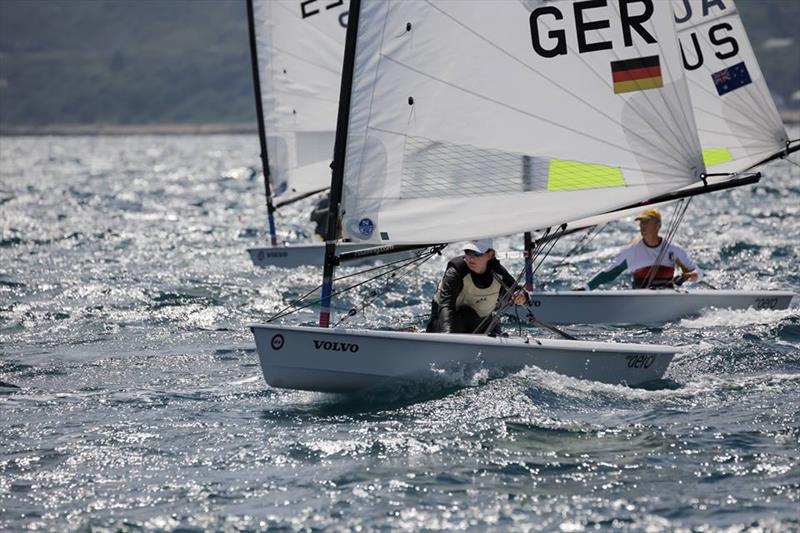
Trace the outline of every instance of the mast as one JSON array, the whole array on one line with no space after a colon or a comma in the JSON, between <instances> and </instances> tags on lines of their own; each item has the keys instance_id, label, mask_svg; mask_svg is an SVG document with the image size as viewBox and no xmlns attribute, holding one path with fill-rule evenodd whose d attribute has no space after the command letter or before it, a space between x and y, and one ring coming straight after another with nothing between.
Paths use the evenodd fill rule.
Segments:
<instances>
[{"instance_id":1,"label":"mast","mask_svg":"<svg viewBox=\"0 0 800 533\"><path fill-rule=\"evenodd\" d=\"M533 286L532 255L533 249L531 231L524 232L524 256L525 291L533 291ZM532 186L532 162L530 156L523 156L522 161L522 168L523 190L530 190Z\"/></svg>"},{"instance_id":2,"label":"mast","mask_svg":"<svg viewBox=\"0 0 800 533\"><path fill-rule=\"evenodd\" d=\"M272 246L277 246L277 238L274 217L274 213L276 209L273 203L271 189L269 180L270 176L263 111L258 63L253 6L253 0L247 0L247 9L251 60L255 98L260 146L260 155L263 171L269 231Z\"/></svg>"},{"instance_id":3,"label":"mast","mask_svg":"<svg viewBox=\"0 0 800 533\"><path fill-rule=\"evenodd\" d=\"M329 206L323 275L323 280L321 290L321 305L319 319L319 327L328 328L330 319L330 308L335 262L335 249L339 225L339 214L342 195L346 148L355 57L359 15L360 11L360 0L351 0L349 9L340 92L339 104L332 170L332 177Z\"/></svg>"}]
</instances>

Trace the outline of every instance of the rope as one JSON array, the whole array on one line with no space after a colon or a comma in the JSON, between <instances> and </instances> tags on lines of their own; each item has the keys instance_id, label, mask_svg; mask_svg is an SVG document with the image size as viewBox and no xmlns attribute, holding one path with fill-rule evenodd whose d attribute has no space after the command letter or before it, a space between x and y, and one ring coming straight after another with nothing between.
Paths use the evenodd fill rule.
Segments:
<instances>
[{"instance_id":1,"label":"rope","mask_svg":"<svg viewBox=\"0 0 800 533\"><path fill-rule=\"evenodd\" d=\"M488 335L492 332L499 322L505 309L509 307L515 292L514 287L507 287L499 276L495 274L495 277L505 289L505 293L499 300L494 312L486 316L478 325L472 333L476 333L481 330L487 319L491 319L486 330ZM550 246L532 271L535 274L563 235L556 236L550 243ZM543 240L541 245L532 251L532 255L531 262L539 256L547 243L548 242ZM519 286L521 280L525 273L524 266L514 281L514 286ZM543 239L550 233L549 227L542 238ZM528 310L528 314L536 321L535 317ZM562 225L560 229L562 231L565 229L566 225ZM546 326L550 326L543 323L541 323Z\"/></svg>"},{"instance_id":2,"label":"rope","mask_svg":"<svg viewBox=\"0 0 800 533\"><path fill-rule=\"evenodd\" d=\"M679 204L670 222L667 235L663 240L655 261L650 267L646 281L643 288L649 289L663 258L679 227L687 211L692 198L680 200Z\"/></svg>"},{"instance_id":3,"label":"rope","mask_svg":"<svg viewBox=\"0 0 800 533\"><path fill-rule=\"evenodd\" d=\"M369 305L379 296L388 292L392 280L401 279L396 276L396 271L386 273L387 277L383 292L378 292L378 289L372 289L369 293L367 298L358 309L352 307L333 327L337 327L346 320L364 310ZM437 254L446 246L442 245L441 247L437 247L429 252L424 256L421 255L405 266L409 266L415 262L420 263L416 265L417 269ZM376 275L371 281L379 278ZM399 268L394 270L400 270L400 266Z\"/></svg>"},{"instance_id":4,"label":"rope","mask_svg":"<svg viewBox=\"0 0 800 533\"><path fill-rule=\"evenodd\" d=\"M551 269L551 273L554 273L558 269L573 255L579 250L581 250L595 239L607 227L608 223L605 223L601 226L592 226L586 231L581 239L565 254L564 258L560 261Z\"/></svg>"},{"instance_id":5,"label":"rope","mask_svg":"<svg viewBox=\"0 0 800 533\"><path fill-rule=\"evenodd\" d=\"M434 255L438 254L445 246L437 246L426 252L420 252L416 256L395 261L391 263L361 271L338 279L343 279L379 269L384 269L390 266L400 264L394 268L387 270L356 284L336 290L331 293L331 297L336 296L357 288L389 274L418 262L427 260ZM298 305L311 294L321 288L321 283L309 291L299 298L291 302L277 313L268 319L267 322L271 322L320 303L321 298L309 302L304 305Z\"/></svg>"}]
</instances>

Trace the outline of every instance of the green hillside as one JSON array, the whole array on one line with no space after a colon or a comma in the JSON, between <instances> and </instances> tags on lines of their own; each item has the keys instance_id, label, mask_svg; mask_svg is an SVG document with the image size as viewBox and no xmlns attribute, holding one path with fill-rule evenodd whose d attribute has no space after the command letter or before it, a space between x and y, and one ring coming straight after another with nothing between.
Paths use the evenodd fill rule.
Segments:
<instances>
[{"instance_id":1,"label":"green hillside","mask_svg":"<svg viewBox=\"0 0 800 533\"><path fill-rule=\"evenodd\" d=\"M30 126L54 124L165 124L254 123L245 0L0 0L0 126ZM779 103L800 108L800 101L790 99L800 88L800 0L739 0L738 5L771 89L779 96Z\"/></svg>"},{"instance_id":2,"label":"green hillside","mask_svg":"<svg viewBox=\"0 0 800 533\"><path fill-rule=\"evenodd\" d=\"M169 122L194 123L253 121L254 110L245 3L241 0L0 0L0 122L7 124L96 123L133 124Z\"/></svg>"}]
</instances>

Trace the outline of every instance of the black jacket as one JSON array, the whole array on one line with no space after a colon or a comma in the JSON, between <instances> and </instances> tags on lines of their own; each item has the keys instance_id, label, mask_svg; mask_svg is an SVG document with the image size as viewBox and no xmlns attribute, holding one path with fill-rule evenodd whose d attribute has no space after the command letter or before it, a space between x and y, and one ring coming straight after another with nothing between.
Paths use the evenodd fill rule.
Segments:
<instances>
[{"instance_id":1,"label":"black jacket","mask_svg":"<svg viewBox=\"0 0 800 533\"><path fill-rule=\"evenodd\" d=\"M489 287L497 275L503 286L500 295L501 300L507 293L507 289L511 287L515 291L521 288L496 258L490 261L485 272L481 274L477 274L470 271L463 256L449 260L442 280L432 304L430 321L428 325L427 331L451 333L456 310L456 302L463 289L463 280L466 275L470 275L474 284L481 289Z\"/></svg>"}]
</instances>

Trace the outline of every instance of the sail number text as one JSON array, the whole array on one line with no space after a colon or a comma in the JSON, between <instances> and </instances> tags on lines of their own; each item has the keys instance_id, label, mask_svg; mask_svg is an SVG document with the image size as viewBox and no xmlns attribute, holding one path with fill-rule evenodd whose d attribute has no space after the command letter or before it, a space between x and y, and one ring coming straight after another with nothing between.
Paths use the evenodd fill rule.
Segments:
<instances>
[{"instance_id":1,"label":"sail number text","mask_svg":"<svg viewBox=\"0 0 800 533\"><path fill-rule=\"evenodd\" d=\"M654 363L656 358L655 355L631 355L627 356L626 355L627 365L630 368L648 368Z\"/></svg>"},{"instance_id":2,"label":"sail number text","mask_svg":"<svg viewBox=\"0 0 800 533\"><path fill-rule=\"evenodd\" d=\"M777 309L778 299L779 298L772 297L768 298L756 298L756 309Z\"/></svg>"},{"instance_id":3,"label":"sail number text","mask_svg":"<svg viewBox=\"0 0 800 533\"><path fill-rule=\"evenodd\" d=\"M301 18L304 19L319 14L323 7L326 11L334 8L343 6L345 0L300 0ZM338 15L338 20L341 27L346 28L347 27L348 11L345 10Z\"/></svg>"},{"instance_id":4,"label":"sail number text","mask_svg":"<svg viewBox=\"0 0 800 533\"><path fill-rule=\"evenodd\" d=\"M543 43L540 30L549 26L555 21L563 20L564 16L558 5L545 5L533 10L529 18L533 50L540 56L550 58L568 54L567 35L565 29L554 29L547 32L547 42ZM607 0L586 0L573 3L575 30L579 53L612 49L612 42L599 39L595 36L591 39L587 36L588 32L610 28L610 20L597 18L600 14L594 10L605 8L610 10ZM653 44L657 42L653 35L649 33L643 24L650 19L654 11L653 0L619 0L621 28L625 47L633 46L633 30L647 43ZM631 9L633 4L638 4L637 8Z\"/></svg>"},{"instance_id":5,"label":"sail number text","mask_svg":"<svg viewBox=\"0 0 800 533\"><path fill-rule=\"evenodd\" d=\"M705 30L700 30L708 35L698 39L697 30L693 30L687 34L681 31L681 24L688 24L693 27L701 28L700 23L708 17L722 17L729 8L725 4L726 0L703 0L698 11L693 11L692 4L689 0L683 0L681 8L675 8L675 21L679 31L679 44L684 68L689 71L696 70L704 64L704 46L711 46L714 56L721 60L725 60L737 55L739 51L739 44L732 34L735 29L727 22L719 22L710 26Z\"/></svg>"}]
</instances>

